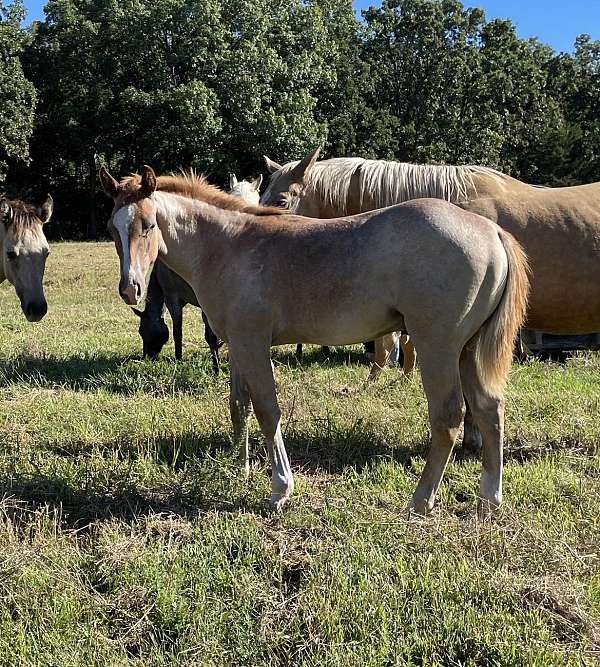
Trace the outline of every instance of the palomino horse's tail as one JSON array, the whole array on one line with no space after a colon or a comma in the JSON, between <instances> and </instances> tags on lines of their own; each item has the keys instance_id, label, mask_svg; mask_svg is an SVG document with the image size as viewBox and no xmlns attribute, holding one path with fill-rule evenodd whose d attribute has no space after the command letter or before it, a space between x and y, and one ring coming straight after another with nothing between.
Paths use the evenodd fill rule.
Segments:
<instances>
[{"instance_id":1,"label":"palomino horse's tail","mask_svg":"<svg viewBox=\"0 0 600 667\"><path fill-rule=\"evenodd\" d=\"M491 394L498 397L502 395L513 357L514 342L525 317L529 287L529 270L527 258L521 246L511 234L499 228L498 233L507 255L508 263L508 273L504 291L498 306L479 331L476 344L476 357L479 374L483 383Z\"/></svg>"}]
</instances>

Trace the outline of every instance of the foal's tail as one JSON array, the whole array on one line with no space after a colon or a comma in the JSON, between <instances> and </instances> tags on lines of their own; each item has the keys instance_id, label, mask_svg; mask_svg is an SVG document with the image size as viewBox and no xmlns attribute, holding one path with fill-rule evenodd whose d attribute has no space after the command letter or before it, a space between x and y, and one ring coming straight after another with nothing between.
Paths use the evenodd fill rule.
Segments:
<instances>
[{"instance_id":1,"label":"foal's tail","mask_svg":"<svg viewBox=\"0 0 600 667\"><path fill-rule=\"evenodd\" d=\"M495 310L479 330L475 353L479 375L486 389L493 395L498 397L502 395L513 357L514 342L525 317L529 287L529 268L527 258L521 246L511 234L499 228L498 233L508 258L508 272L503 295Z\"/></svg>"}]
</instances>

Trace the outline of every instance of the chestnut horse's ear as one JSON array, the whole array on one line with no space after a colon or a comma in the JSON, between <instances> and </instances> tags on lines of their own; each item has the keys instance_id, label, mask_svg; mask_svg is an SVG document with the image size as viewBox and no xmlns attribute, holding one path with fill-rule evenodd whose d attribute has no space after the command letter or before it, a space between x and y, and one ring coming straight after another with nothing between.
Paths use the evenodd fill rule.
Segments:
<instances>
[{"instance_id":1,"label":"chestnut horse's ear","mask_svg":"<svg viewBox=\"0 0 600 667\"><path fill-rule=\"evenodd\" d=\"M157 181L155 173L153 169L149 165L144 165L142 172L141 181L140 192L143 197L149 197L153 194L157 187Z\"/></svg>"},{"instance_id":2,"label":"chestnut horse's ear","mask_svg":"<svg viewBox=\"0 0 600 667\"><path fill-rule=\"evenodd\" d=\"M105 194L115 200L119 190L119 185L117 181L111 176L106 168L102 166L99 172L99 177Z\"/></svg>"},{"instance_id":3,"label":"chestnut horse's ear","mask_svg":"<svg viewBox=\"0 0 600 667\"><path fill-rule=\"evenodd\" d=\"M314 151L301 160L291 172L291 176L294 181L301 182L305 180L313 167L319 156L321 148L317 147Z\"/></svg>"},{"instance_id":4,"label":"chestnut horse's ear","mask_svg":"<svg viewBox=\"0 0 600 667\"><path fill-rule=\"evenodd\" d=\"M267 169L271 174L276 172L282 169L282 166L275 162L271 160L265 154L264 158Z\"/></svg>"},{"instance_id":5,"label":"chestnut horse's ear","mask_svg":"<svg viewBox=\"0 0 600 667\"><path fill-rule=\"evenodd\" d=\"M45 199L36 209L37 216L41 220L42 224L47 223L50 219L52 215L53 209L53 199L48 193Z\"/></svg>"},{"instance_id":6,"label":"chestnut horse's ear","mask_svg":"<svg viewBox=\"0 0 600 667\"><path fill-rule=\"evenodd\" d=\"M252 188L257 191L259 191L263 178L262 174L261 174L251 182Z\"/></svg>"}]
</instances>

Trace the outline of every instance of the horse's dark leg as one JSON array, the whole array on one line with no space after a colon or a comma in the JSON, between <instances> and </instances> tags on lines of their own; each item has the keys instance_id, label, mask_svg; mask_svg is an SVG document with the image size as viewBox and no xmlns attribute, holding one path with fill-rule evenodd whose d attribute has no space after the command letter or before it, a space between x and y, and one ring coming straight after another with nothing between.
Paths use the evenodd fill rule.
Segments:
<instances>
[{"instance_id":1,"label":"horse's dark leg","mask_svg":"<svg viewBox=\"0 0 600 667\"><path fill-rule=\"evenodd\" d=\"M202 317L205 329L205 340L209 347L212 361L213 371L215 375L219 375L220 369L219 351L220 345L219 340L212 330L204 312L202 312Z\"/></svg>"},{"instance_id":2,"label":"horse's dark leg","mask_svg":"<svg viewBox=\"0 0 600 667\"><path fill-rule=\"evenodd\" d=\"M330 353L330 347L328 346L322 346L321 350L322 350L323 353L329 355Z\"/></svg>"},{"instance_id":3,"label":"horse's dark leg","mask_svg":"<svg viewBox=\"0 0 600 667\"><path fill-rule=\"evenodd\" d=\"M296 349L296 356L300 359L302 359L303 353L303 349L302 344L298 343Z\"/></svg>"},{"instance_id":4,"label":"horse's dark leg","mask_svg":"<svg viewBox=\"0 0 600 667\"><path fill-rule=\"evenodd\" d=\"M167 307L171 316L173 324L173 335L175 347L175 356L176 360L182 360L182 341L183 335L182 331L183 309L183 305L179 299L172 300L167 300Z\"/></svg>"},{"instance_id":5,"label":"horse's dark leg","mask_svg":"<svg viewBox=\"0 0 600 667\"><path fill-rule=\"evenodd\" d=\"M474 422L472 413L467 401L466 404L466 411L464 421L463 446L464 449L473 454L479 455L482 447L482 437L479 428Z\"/></svg>"}]
</instances>

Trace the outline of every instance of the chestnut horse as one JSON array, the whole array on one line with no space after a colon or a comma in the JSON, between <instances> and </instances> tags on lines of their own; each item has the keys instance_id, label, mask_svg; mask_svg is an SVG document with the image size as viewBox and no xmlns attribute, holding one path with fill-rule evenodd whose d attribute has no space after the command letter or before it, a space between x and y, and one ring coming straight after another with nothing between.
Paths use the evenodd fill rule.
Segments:
<instances>
[{"instance_id":1,"label":"chestnut horse","mask_svg":"<svg viewBox=\"0 0 600 667\"><path fill-rule=\"evenodd\" d=\"M428 401L432 441L425 468L408 507L422 514L431 509L464 415L466 395L483 437L483 467L479 491L483 509L499 505L502 497L503 390L512 359L513 341L525 313L528 282L525 256L514 238L489 220L437 199L419 200L375 212L327 221L292 216L277 208L251 206L190 175L157 177L147 165L141 174L118 182L103 168L99 174L105 191L115 203L108 225L120 260L119 292L128 305L136 305L145 294L147 273L158 256L192 287L215 333L228 344L231 376L230 406L235 444L241 446L241 461L248 472L248 418L253 405L268 447L272 468L272 507L279 510L292 494L294 481L283 441L270 346L298 342L349 344L409 328L420 354L422 382Z\"/></svg>"},{"instance_id":2,"label":"chestnut horse","mask_svg":"<svg viewBox=\"0 0 600 667\"><path fill-rule=\"evenodd\" d=\"M22 311L29 322L40 321L47 312L47 304L44 293L43 283L46 261L50 251L48 243L43 231L43 225L50 220L53 208L53 199L48 195L40 205L32 205L19 200L11 200L0 198L0 282L7 280L12 284L19 298Z\"/></svg>"}]
</instances>

